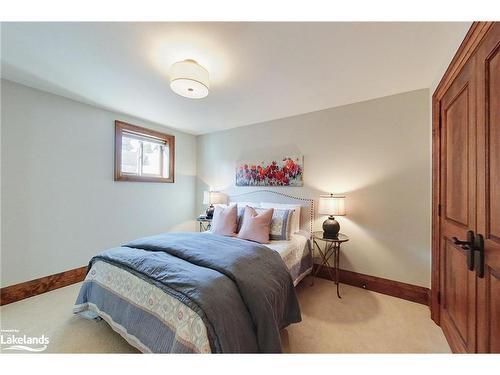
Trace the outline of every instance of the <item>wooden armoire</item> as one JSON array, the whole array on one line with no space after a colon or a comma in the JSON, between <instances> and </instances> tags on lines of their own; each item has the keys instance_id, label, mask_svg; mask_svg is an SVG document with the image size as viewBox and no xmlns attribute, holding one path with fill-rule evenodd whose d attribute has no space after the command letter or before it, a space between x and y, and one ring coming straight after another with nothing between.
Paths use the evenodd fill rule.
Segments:
<instances>
[{"instance_id":1,"label":"wooden armoire","mask_svg":"<svg viewBox=\"0 0 500 375\"><path fill-rule=\"evenodd\" d=\"M433 234L431 312L433 320L440 325L453 352L482 353L500 353L500 22L474 22L433 95Z\"/></svg>"}]
</instances>

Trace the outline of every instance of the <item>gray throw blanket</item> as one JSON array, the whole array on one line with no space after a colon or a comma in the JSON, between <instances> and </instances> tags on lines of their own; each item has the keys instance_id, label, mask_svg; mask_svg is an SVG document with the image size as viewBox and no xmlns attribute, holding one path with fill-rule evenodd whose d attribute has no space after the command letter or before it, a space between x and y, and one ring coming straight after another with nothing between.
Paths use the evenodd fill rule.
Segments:
<instances>
[{"instance_id":1,"label":"gray throw blanket","mask_svg":"<svg viewBox=\"0 0 500 375\"><path fill-rule=\"evenodd\" d=\"M262 245L244 240L207 233L168 233L140 239L128 243L119 248L110 249L93 258L89 267L97 260L102 260L123 268L156 285L185 304L198 313L205 323L213 352L252 352L281 353L280 329L301 320L300 311L292 280L286 266L278 253Z\"/></svg>"}]
</instances>

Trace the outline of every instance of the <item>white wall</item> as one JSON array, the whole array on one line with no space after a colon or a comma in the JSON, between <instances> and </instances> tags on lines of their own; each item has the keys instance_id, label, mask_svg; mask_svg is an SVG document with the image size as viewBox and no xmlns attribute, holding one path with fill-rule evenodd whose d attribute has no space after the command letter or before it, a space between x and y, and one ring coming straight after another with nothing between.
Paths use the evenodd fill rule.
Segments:
<instances>
[{"instance_id":1,"label":"white wall","mask_svg":"<svg viewBox=\"0 0 500 375\"><path fill-rule=\"evenodd\" d=\"M341 268L371 275L428 287L430 283L430 207L431 191L429 101L429 91L425 89L311 113L205 135L198 137L197 169L198 175L196 198L198 212L202 211L201 199L202 191L208 187L238 192L249 188L234 188L234 168L238 160L283 156L300 153L304 155L304 188L277 188L296 195L316 198L323 193L347 193L347 216L338 218L342 231L352 239L343 248ZM324 217L317 217L315 225L319 230Z\"/></svg>"},{"instance_id":2,"label":"white wall","mask_svg":"<svg viewBox=\"0 0 500 375\"><path fill-rule=\"evenodd\" d=\"M174 131L159 125L111 112L2 80L1 85L1 178L2 182L1 201L2 208L1 265L1 279L2 287L86 265L92 256L103 249L118 245L135 238L171 230L194 230L194 205L196 165L196 140L194 136ZM115 182L113 177L114 159L114 120L121 120L176 135L176 180L174 184L128 182Z\"/></svg>"},{"instance_id":3,"label":"white wall","mask_svg":"<svg viewBox=\"0 0 500 375\"><path fill-rule=\"evenodd\" d=\"M209 186L238 192L249 188L234 188L234 167L237 160L283 156L287 154L303 154L305 162L304 188L283 188L278 190L313 198L324 192L347 193L348 216L339 218L343 231L352 238L345 246L341 264L344 269L424 286L430 285L430 114L428 90L421 90L196 137L171 130L159 125L100 109L2 80L1 97L2 112L1 117L1 209L1 277L2 287L85 265L92 255L106 248L119 245L131 239L170 230L195 230L193 216L204 209L201 204L202 191ZM176 136L176 184L163 184L113 181L114 123L116 119L172 133ZM321 227L322 217L316 217L316 229Z\"/></svg>"}]
</instances>

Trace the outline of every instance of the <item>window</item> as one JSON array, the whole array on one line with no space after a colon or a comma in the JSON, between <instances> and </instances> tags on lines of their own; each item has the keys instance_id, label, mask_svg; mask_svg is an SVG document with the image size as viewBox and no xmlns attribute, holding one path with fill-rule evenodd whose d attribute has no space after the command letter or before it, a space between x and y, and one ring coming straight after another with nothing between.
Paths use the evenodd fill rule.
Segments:
<instances>
[{"instance_id":1,"label":"window","mask_svg":"<svg viewBox=\"0 0 500 375\"><path fill-rule=\"evenodd\" d=\"M175 140L174 136L139 127L115 120L115 181L122 181L165 182L174 182L174 160Z\"/></svg>"}]
</instances>

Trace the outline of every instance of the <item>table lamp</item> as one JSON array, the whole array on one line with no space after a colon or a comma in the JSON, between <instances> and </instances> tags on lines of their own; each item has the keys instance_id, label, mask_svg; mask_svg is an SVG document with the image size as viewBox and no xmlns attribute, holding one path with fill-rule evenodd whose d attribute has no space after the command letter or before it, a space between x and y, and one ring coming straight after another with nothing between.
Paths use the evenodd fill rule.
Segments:
<instances>
[{"instance_id":1,"label":"table lamp","mask_svg":"<svg viewBox=\"0 0 500 375\"><path fill-rule=\"evenodd\" d=\"M213 217L214 209L214 204L220 204L225 202L224 194L214 191L204 191L203 200L203 204L208 205L206 204L211 205L207 208L206 213L206 217L211 219Z\"/></svg>"},{"instance_id":2,"label":"table lamp","mask_svg":"<svg viewBox=\"0 0 500 375\"><path fill-rule=\"evenodd\" d=\"M319 204L318 213L322 215L329 215L327 219L323 223L323 238L337 238L340 228L340 224L336 221L334 216L345 216L345 196L335 196L332 194L329 195L321 195L319 200Z\"/></svg>"}]
</instances>

